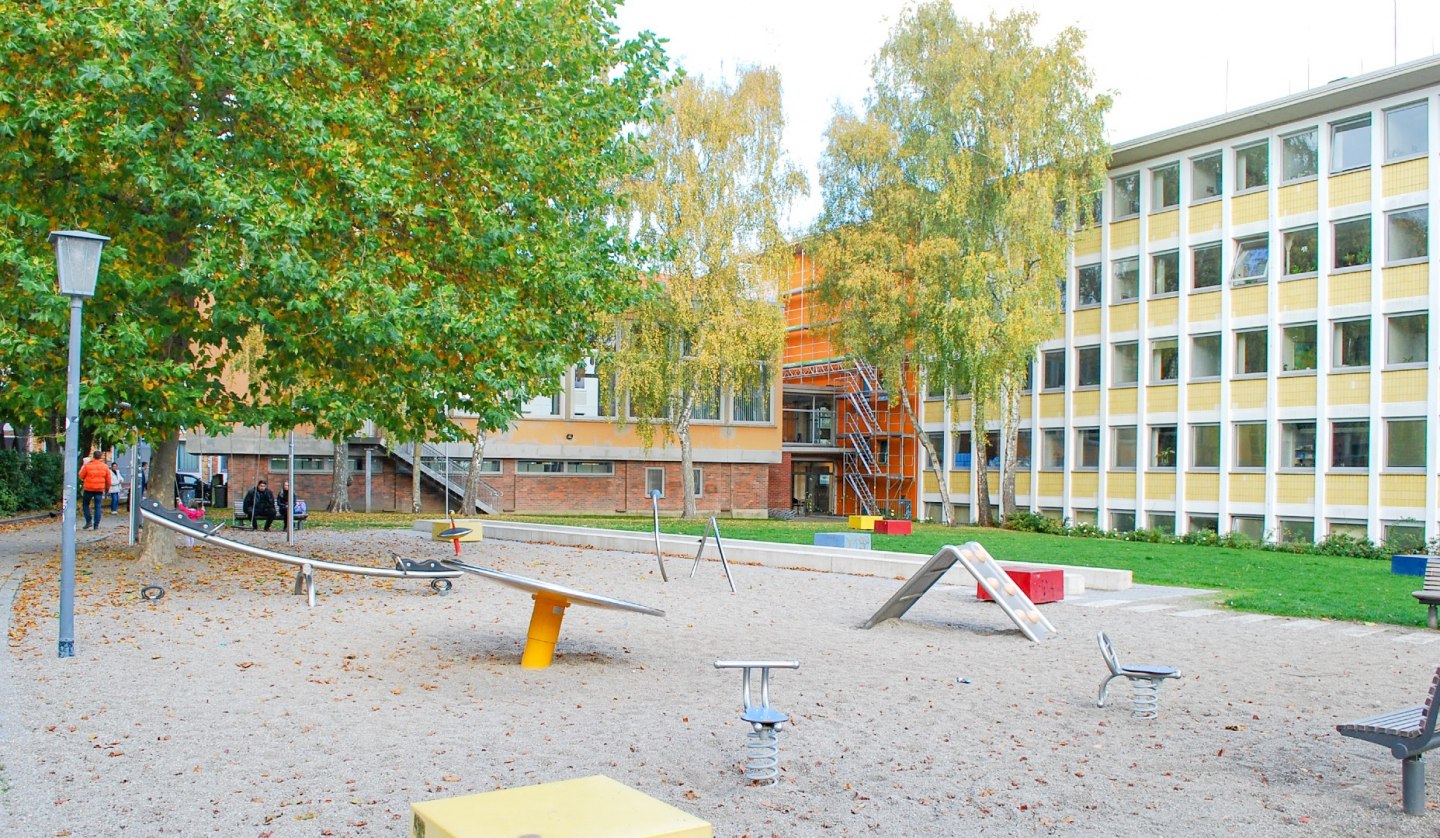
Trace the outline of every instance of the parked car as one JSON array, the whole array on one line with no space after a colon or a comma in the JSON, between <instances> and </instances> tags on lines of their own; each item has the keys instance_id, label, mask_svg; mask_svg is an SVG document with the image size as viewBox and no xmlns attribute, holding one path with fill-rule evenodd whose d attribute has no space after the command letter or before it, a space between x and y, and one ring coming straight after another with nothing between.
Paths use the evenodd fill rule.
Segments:
<instances>
[{"instance_id":1,"label":"parked car","mask_svg":"<svg viewBox=\"0 0 1440 838\"><path fill-rule=\"evenodd\" d=\"M213 505L213 490L211 485L201 479L198 475L187 473L177 472L175 479L175 498L177 502L183 501L186 506L191 506L196 498L201 499L207 507Z\"/></svg>"}]
</instances>

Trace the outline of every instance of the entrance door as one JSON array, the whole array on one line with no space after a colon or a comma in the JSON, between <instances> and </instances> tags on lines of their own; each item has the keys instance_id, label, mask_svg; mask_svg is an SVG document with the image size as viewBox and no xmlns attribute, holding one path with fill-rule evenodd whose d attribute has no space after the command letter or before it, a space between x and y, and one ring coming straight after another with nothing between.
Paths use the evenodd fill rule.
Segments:
<instances>
[{"instance_id":1,"label":"entrance door","mask_svg":"<svg viewBox=\"0 0 1440 838\"><path fill-rule=\"evenodd\" d=\"M829 515L834 514L835 492L834 486L835 474L835 464L831 462L794 462L793 467L793 494L798 511L807 514L816 514Z\"/></svg>"}]
</instances>

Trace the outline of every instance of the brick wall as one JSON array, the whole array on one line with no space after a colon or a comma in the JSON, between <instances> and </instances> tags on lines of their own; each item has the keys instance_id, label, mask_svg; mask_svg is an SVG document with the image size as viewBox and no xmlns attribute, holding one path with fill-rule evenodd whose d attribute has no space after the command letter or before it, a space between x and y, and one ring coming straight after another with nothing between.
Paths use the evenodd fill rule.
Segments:
<instances>
[{"instance_id":1,"label":"brick wall","mask_svg":"<svg viewBox=\"0 0 1440 838\"><path fill-rule=\"evenodd\" d=\"M411 474L407 466L391 457L374 456L372 466L376 471L371 478L371 510L376 511L408 511L411 507ZM285 469L270 470L269 456L230 455L228 476L231 505L262 478L267 480L270 489L278 495L286 475ZM323 510L330 503L332 476L329 472L296 472L296 497L305 500L311 510ZM444 494L429 480L422 483L422 513L443 513L446 504ZM365 508L365 478L363 472L353 472L349 488L349 498L352 509L362 512Z\"/></svg>"},{"instance_id":2,"label":"brick wall","mask_svg":"<svg viewBox=\"0 0 1440 838\"><path fill-rule=\"evenodd\" d=\"M790 452L782 453L782 459L780 463L768 465L768 493L767 508L782 509L790 509L793 503L792 490L792 458Z\"/></svg>"}]
</instances>

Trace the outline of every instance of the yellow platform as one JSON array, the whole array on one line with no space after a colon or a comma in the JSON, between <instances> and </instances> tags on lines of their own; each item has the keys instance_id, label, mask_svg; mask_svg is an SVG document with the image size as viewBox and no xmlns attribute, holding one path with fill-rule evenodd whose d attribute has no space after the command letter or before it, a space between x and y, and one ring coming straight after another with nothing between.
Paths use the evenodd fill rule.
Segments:
<instances>
[{"instance_id":1,"label":"yellow platform","mask_svg":"<svg viewBox=\"0 0 1440 838\"><path fill-rule=\"evenodd\" d=\"M462 542L474 542L482 540L483 519L461 519L457 518L453 526L471 529L470 533L458 539ZM432 540L441 540L450 541L451 539L439 539L440 533L451 528L450 521L431 521L431 528Z\"/></svg>"},{"instance_id":2,"label":"yellow platform","mask_svg":"<svg viewBox=\"0 0 1440 838\"><path fill-rule=\"evenodd\" d=\"M875 527L875 523L883 519L883 516L851 515L848 518L848 527L851 529L873 531Z\"/></svg>"},{"instance_id":3,"label":"yellow platform","mask_svg":"<svg viewBox=\"0 0 1440 838\"><path fill-rule=\"evenodd\" d=\"M412 838L513 838L530 835L546 838L713 838L710 824L608 777L597 775L574 779L412 804Z\"/></svg>"}]
</instances>

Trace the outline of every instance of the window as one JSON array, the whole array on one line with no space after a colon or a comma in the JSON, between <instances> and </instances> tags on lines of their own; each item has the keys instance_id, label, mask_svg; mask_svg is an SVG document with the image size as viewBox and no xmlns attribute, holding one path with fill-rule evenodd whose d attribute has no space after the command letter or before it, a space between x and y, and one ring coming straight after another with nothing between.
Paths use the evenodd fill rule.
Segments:
<instances>
[{"instance_id":1,"label":"window","mask_svg":"<svg viewBox=\"0 0 1440 838\"><path fill-rule=\"evenodd\" d=\"M645 494L647 498L657 493L661 498L665 497L665 469L662 467L647 467L645 471Z\"/></svg>"},{"instance_id":2,"label":"window","mask_svg":"<svg viewBox=\"0 0 1440 838\"><path fill-rule=\"evenodd\" d=\"M1282 331L1282 370L1289 371L1315 370L1317 366L1317 328L1314 323L1294 326L1284 327Z\"/></svg>"},{"instance_id":3,"label":"window","mask_svg":"<svg viewBox=\"0 0 1440 838\"><path fill-rule=\"evenodd\" d=\"M1065 350L1059 350L1047 351L1043 353L1044 378L1044 389L1049 390L1063 389L1065 385Z\"/></svg>"},{"instance_id":4,"label":"window","mask_svg":"<svg viewBox=\"0 0 1440 838\"><path fill-rule=\"evenodd\" d=\"M1242 535L1256 542L1264 542L1264 517L1256 516L1231 515L1231 532Z\"/></svg>"},{"instance_id":5,"label":"window","mask_svg":"<svg viewBox=\"0 0 1440 838\"><path fill-rule=\"evenodd\" d=\"M712 389L698 391L691 410L691 419L699 421L715 421L720 419L721 399L721 388L717 386Z\"/></svg>"},{"instance_id":6,"label":"window","mask_svg":"<svg viewBox=\"0 0 1440 838\"><path fill-rule=\"evenodd\" d=\"M732 417L735 422L772 422L771 397L773 388L769 363L760 362L759 367L759 378L751 383L749 387L735 390L732 397ZM941 390L943 395L943 384Z\"/></svg>"},{"instance_id":7,"label":"window","mask_svg":"<svg viewBox=\"0 0 1440 838\"><path fill-rule=\"evenodd\" d=\"M1170 251L1152 255L1152 294L1158 296L1178 293L1180 285L1179 256L1179 251Z\"/></svg>"},{"instance_id":8,"label":"window","mask_svg":"<svg viewBox=\"0 0 1440 838\"><path fill-rule=\"evenodd\" d=\"M1179 202L1179 162L1151 169L1152 199L1151 197L1152 212L1177 206Z\"/></svg>"},{"instance_id":9,"label":"window","mask_svg":"<svg viewBox=\"0 0 1440 838\"><path fill-rule=\"evenodd\" d=\"M1359 539L1368 539L1368 525L1362 521L1352 521L1331 519L1327 522L1329 535L1343 535Z\"/></svg>"},{"instance_id":10,"label":"window","mask_svg":"<svg viewBox=\"0 0 1440 838\"><path fill-rule=\"evenodd\" d=\"M1192 247L1192 260L1193 288L1198 289L1221 286L1223 273L1222 264L1222 249L1219 242L1211 244Z\"/></svg>"},{"instance_id":11,"label":"window","mask_svg":"<svg viewBox=\"0 0 1440 838\"><path fill-rule=\"evenodd\" d=\"M1073 508L1072 512L1074 523L1077 525L1083 524L1091 526L1098 526L1098 514L1096 509L1089 509Z\"/></svg>"},{"instance_id":12,"label":"window","mask_svg":"<svg viewBox=\"0 0 1440 838\"><path fill-rule=\"evenodd\" d=\"M1220 196L1223 191L1222 166L1222 153L1216 153L1196 158L1192 162L1192 202L1203 201Z\"/></svg>"},{"instance_id":13,"label":"window","mask_svg":"<svg viewBox=\"0 0 1440 838\"><path fill-rule=\"evenodd\" d=\"M1112 511L1110 515L1111 529L1120 532L1131 532L1135 530L1136 526L1136 516L1134 512L1120 511Z\"/></svg>"},{"instance_id":14,"label":"window","mask_svg":"<svg viewBox=\"0 0 1440 838\"><path fill-rule=\"evenodd\" d=\"M1266 423L1236 423L1234 427L1236 439L1236 468L1245 469L1263 469L1266 464Z\"/></svg>"},{"instance_id":15,"label":"window","mask_svg":"<svg viewBox=\"0 0 1440 838\"><path fill-rule=\"evenodd\" d=\"M1236 258L1232 278L1239 284L1265 281L1268 272L1269 244L1268 234L1236 239Z\"/></svg>"},{"instance_id":16,"label":"window","mask_svg":"<svg viewBox=\"0 0 1440 838\"><path fill-rule=\"evenodd\" d=\"M1424 468L1426 464L1426 420L1422 418L1415 419L1394 419L1386 420L1386 468Z\"/></svg>"},{"instance_id":17,"label":"window","mask_svg":"<svg viewBox=\"0 0 1440 838\"><path fill-rule=\"evenodd\" d=\"M1294 276L1315 273L1318 269L1318 227L1312 226L1283 232L1284 262L1284 276Z\"/></svg>"},{"instance_id":18,"label":"window","mask_svg":"<svg viewBox=\"0 0 1440 838\"><path fill-rule=\"evenodd\" d=\"M1166 535L1175 535L1175 524L1176 516L1172 513L1158 513L1152 512L1147 514L1147 523L1149 529Z\"/></svg>"},{"instance_id":19,"label":"window","mask_svg":"<svg viewBox=\"0 0 1440 838\"><path fill-rule=\"evenodd\" d=\"M954 469L969 470L972 466L972 433L968 431L956 431L953 436L952 463ZM937 452L942 452L943 437L941 437L940 444L935 445Z\"/></svg>"},{"instance_id":20,"label":"window","mask_svg":"<svg viewBox=\"0 0 1440 838\"><path fill-rule=\"evenodd\" d=\"M1131 342L1127 343L1114 344L1113 352L1112 384L1117 386L1124 385L1133 385L1138 383L1138 343Z\"/></svg>"},{"instance_id":21,"label":"window","mask_svg":"<svg viewBox=\"0 0 1440 838\"><path fill-rule=\"evenodd\" d=\"M1151 447L1150 464L1152 468L1163 469L1176 469L1177 457L1177 444L1178 436L1177 427L1173 425L1152 427L1151 432Z\"/></svg>"},{"instance_id":22,"label":"window","mask_svg":"<svg viewBox=\"0 0 1440 838\"><path fill-rule=\"evenodd\" d=\"M1077 269L1077 306L1082 307L1099 305L1102 297L1102 269L1100 264L1082 266Z\"/></svg>"},{"instance_id":23,"label":"window","mask_svg":"<svg viewBox=\"0 0 1440 838\"><path fill-rule=\"evenodd\" d=\"M1091 194L1088 204L1089 216L1088 221L1090 226L1099 226L1103 221L1103 190L1099 190Z\"/></svg>"},{"instance_id":24,"label":"window","mask_svg":"<svg viewBox=\"0 0 1440 838\"><path fill-rule=\"evenodd\" d=\"M703 497L703 488L704 484L703 475L703 469L697 467L692 469L692 475L693 491L694 497Z\"/></svg>"},{"instance_id":25,"label":"window","mask_svg":"<svg viewBox=\"0 0 1440 838\"><path fill-rule=\"evenodd\" d=\"M1421 102L1393 109L1385 112L1386 128L1386 159L1391 160L1427 154L1428 150L1428 111L1426 102Z\"/></svg>"},{"instance_id":26,"label":"window","mask_svg":"<svg viewBox=\"0 0 1440 838\"><path fill-rule=\"evenodd\" d=\"M1387 260L1392 263L1424 259L1428 258L1428 208L1421 207L1388 213L1386 217L1387 251Z\"/></svg>"},{"instance_id":27,"label":"window","mask_svg":"<svg viewBox=\"0 0 1440 838\"><path fill-rule=\"evenodd\" d=\"M614 473L614 462L580 461L551 461L521 460L516 462L516 474L566 474L609 475Z\"/></svg>"},{"instance_id":28,"label":"window","mask_svg":"<svg viewBox=\"0 0 1440 838\"><path fill-rule=\"evenodd\" d=\"M1369 114L1362 117L1331 124L1331 173L1337 173L1366 167L1370 165L1371 149L1371 122Z\"/></svg>"},{"instance_id":29,"label":"window","mask_svg":"<svg viewBox=\"0 0 1440 838\"><path fill-rule=\"evenodd\" d=\"M1314 535L1314 519L1298 519L1282 518L1277 521L1279 532L1279 539L1281 543L1296 544L1313 544L1315 540Z\"/></svg>"},{"instance_id":30,"label":"window","mask_svg":"<svg viewBox=\"0 0 1440 838\"><path fill-rule=\"evenodd\" d=\"M333 457L305 456L295 456L294 461L294 468L296 472L321 472L328 473L333 471ZM288 456L270 457L269 470L270 474L288 473ZM192 471L197 469L186 469Z\"/></svg>"},{"instance_id":31,"label":"window","mask_svg":"<svg viewBox=\"0 0 1440 838\"><path fill-rule=\"evenodd\" d=\"M1218 469L1220 460L1220 429L1218 424L1200 424L1192 426L1192 464L1193 468L1212 469Z\"/></svg>"},{"instance_id":32,"label":"window","mask_svg":"<svg viewBox=\"0 0 1440 838\"><path fill-rule=\"evenodd\" d=\"M1076 387L1082 387L1099 386L1101 376L1101 351L1099 346L1076 348L1077 375L1076 380Z\"/></svg>"},{"instance_id":33,"label":"window","mask_svg":"<svg viewBox=\"0 0 1440 838\"><path fill-rule=\"evenodd\" d=\"M1178 348L1176 339L1152 340L1152 362L1151 383L1174 383L1178 377Z\"/></svg>"},{"instance_id":34,"label":"window","mask_svg":"<svg viewBox=\"0 0 1440 838\"><path fill-rule=\"evenodd\" d=\"M1305 131L1282 138L1282 182L1288 182L1318 176L1318 133L1316 129Z\"/></svg>"},{"instance_id":35,"label":"window","mask_svg":"<svg viewBox=\"0 0 1440 838\"><path fill-rule=\"evenodd\" d=\"M1113 194L1113 201L1115 220L1139 214L1139 173L1131 174L1115 178L1112 182Z\"/></svg>"},{"instance_id":36,"label":"window","mask_svg":"<svg viewBox=\"0 0 1440 838\"><path fill-rule=\"evenodd\" d=\"M1391 365L1424 364L1428 359L1428 313L1417 313L1416 314L1398 315L1387 318L1387 363Z\"/></svg>"},{"instance_id":37,"label":"window","mask_svg":"<svg viewBox=\"0 0 1440 838\"><path fill-rule=\"evenodd\" d=\"M1425 539L1424 526L1418 522L1412 520L1408 521L1393 522L1389 521L1383 522L1383 533L1384 545L1390 550L1397 553L1417 553L1423 551L1426 543Z\"/></svg>"},{"instance_id":38,"label":"window","mask_svg":"<svg viewBox=\"0 0 1440 838\"><path fill-rule=\"evenodd\" d=\"M1190 515L1188 518L1188 532L1203 532L1218 533L1218 516L1210 515Z\"/></svg>"},{"instance_id":39,"label":"window","mask_svg":"<svg viewBox=\"0 0 1440 838\"><path fill-rule=\"evenodd\" d=\"M1268 140L1263 140L1257 143L1236 148L1235 153L1236 178L1235 183L1236 190L1241 192L1268 186L1269 146Z\"/></svg>"},{"instance_id":40,"label":"window","mask_svg":"<svg viewBox=\"0 0 1440 838\"><path fill-rule=\"evenodd\" d=\"M601 369L591 358L576 366L571 394L571 408L574 416L581 417L613 418L618 415L615 379L614 373Z\"/></svg>"},{"instance_id":41,"label":"window","mask_svg":"<svg viewBox=\"0 0 1440 838\"><path fill-rule=\"evenodd\" d=\"M558 391L552 394L537 396L526 401L522 407L522 415L530 418L561 416L561 395Z\"/></svg>"},{"instance_id":42,"label":"window","mask_svg":"<svg viewBox=\"0 0 1440 838\"><path fill-rule=\"evenodd\" d=\"M1191 379L1218 378L1221 373L1221 346L1219 334L1197 335L1192 340L1191 365Z\"/></svg>"},{"instance_id":43,"label":"window","mask_svg":"<svg viewBox=\"0 0 1440 838\"><path fill-rule=\"evenodd\" d=\"M1016 441L1015 468L1022 470L1028 470L1031 464L1031 455L1032 433L1029 428L1019 428L1016 433ZM999 469L1001 448L999 431L990 431L985 434L985 454L987 465L992 469Z\"/></svg>"},{"instance_id":44,"label":"window","mask_svg":"<svg viewBox=\"0 0 1440 838\"><path fill-rule=\"evenodd\" d=\"M1064 439L1065 431L1061 429L1045 429L1042 436L1042 461L1041 466L1043 470L1060 470L1064 468Z\"/></svg>"},{"instance_id":45,"label":"window","mask_svg":"<svg viewBox=\"0 0 1440 838\"><path fill-rule=\"evenodd\" d=\"M1078 461L1076 468L1090 470L1098 469L1100 462L1100 428L1078 428L1076 432L1076 441Z\"/></svg>"},{"instance_id":46,"label":"window","mask_svg":"<svg viewBox=\"0 0 1440 838\"><path fill-rule=\"evenodd\" d=\"M1067 284L1064 278L1057 280L1059 308L1062 313L1068 310Z\"/></svg>"},{"instance_id":47,"label":"window","mask_svg":"<svg viewBox=\"0 0 1440 838\"><path fill-rule=\"evenodd\" d=\"M1336 421L1332 423L1332 468L1369 468L1369 423L1365 420L1358 421Z\"/></svg>"},{"instance_id":48,"label":"window","mask_svg":"<svg viewBox=\"0 0 1440 838\"><path fill-rule=\"evenodd\" d=\"M1335 269L1368 266L1371 262L1371 229L1370 220L1368 216L1333 223L1334 239L1333 264Z\"/></svg>"},{"instance_id":49,"label":"window","mask_svg":"<svg viewBox=\"0 0 1440 838\"><path fill-rule=\"evenodd\" d=\"M1112 271L1116 302L1123 302L1137 299L1139 295L1139 281L1138 256L1117 260L1112 263Z\"/></svg>"},{"instance_id":50,"label":"window","mask_svg":"<svg viewBox=\"0 0 1440 838\"><path fill-rule=\"evenodd\" d=\"M1236 375L1262 375L1268 371L1268 330L1263 329L1240 331L1236 332Z\"/></svg>"},{"instance_id":51,"label":"window","mask_svg":"<svg viewBox=\"0 0 1440 838\"><path fill-rule=\"evenodd\" d=\"M1286 422L1281 424L1281 439L1282 447L1280 467L1285 468L1314 470L1316 463L1316 424L1312 422Z\"/></svg>"},{"instance_id":52,"label":"window","mask_svg":"<svg viewBox=\"0 0 1440 838\"><path fill-rule=\"evenodd\" d=\"M1135 470L1137 462L1137 428L1134 426L1112 427L1113 452L1113 467L1122 470Z\"/></svg>"},{"instance_id":53,"label":"window","mask_svg":"<svg viewBox=\"0 0 1440 838\"><path fill-rule=\"evenodd\" d=\"M1333 366L1337 368L1356 367L1369 367L1371 357L1371 321L1367 319L1334 322Z\"/></svg>"}]
</instances>

